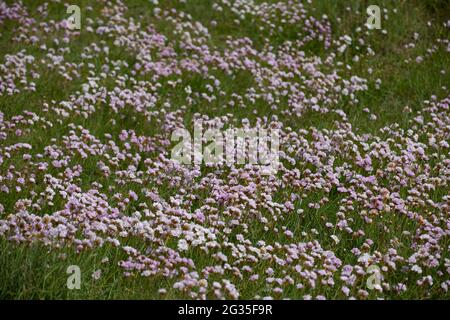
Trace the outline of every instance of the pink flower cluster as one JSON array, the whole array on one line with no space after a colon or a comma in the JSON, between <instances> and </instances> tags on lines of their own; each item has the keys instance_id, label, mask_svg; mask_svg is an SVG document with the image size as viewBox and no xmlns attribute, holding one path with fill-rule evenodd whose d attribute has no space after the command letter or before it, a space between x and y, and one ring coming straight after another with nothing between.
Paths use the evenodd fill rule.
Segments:
<instances>
[{"instance_id":1,"label":"pink flower cluster","mask_svg":"<svg viewBox=\"0 0 450 320\"><path fill-rule=\"evenodd\" d=\"M226 11L233 15L235 28L245 28L250 20L262 37L261 44L248 37L227 36L219 45L211 39L220 31L220 21L201 22L183 11L147 3L151 24L132 16L124 1L100 1L99 17L84 17L82 31L68 29L64 21L48 20L47 4L41 5L34 19L20 1L10 6L0 2L0 24L17 22L13 43L27 44L27 48L4 56L0 64L0 99L36 90L36 82L52 73L59 77L62 87L71 89L62 99L45 99L33 113L24 105L0 115L0 236L14 243L40 243L55 250L68 247L79 252L111 244L128 257L118 263L127 277L166 277L174 281L171 289L194 299L247 297L240 293L253 287L251 298L288 298L292 295L319 299L336 297L365 298L374 292L365 286L370 265L380 267L380 284L374 288L376 297L395 296L410 290L436 291L445 296L450 284L449 236L450 232L450 156L450 96L426 100L405 129L394 123L370 134L352 127L348 114L341 109L343 100L353 108L361 108L357 94L381 83L351 73L352 64L374 54L362 30L356 39L346 35L333 37L328 17L315 18L306 5L293 0L259 4L255 1L218 1L210 8L218 18ZM263 127L278 128L281 133L280 167L277 176L266 176L250 165L230 167L218 164L187 167L170 160L172 131L188 126L186 119L201 119L210 127L246 126L252 121ZM310 114L335 117L333 129L298 126ZM318 56L306 49L311 42L320 46L326 56ZM96 38L77 52L75 41ZM357 53L350 62L344 63L343 54L349 50ZM440 38L429 54L449 44ZM170 24L169 31L158 31L158 24ZM292 27L299 33L290 39ZM251 121L239 114L255 117ZM102 277L100 270L92 278Z\"/></svg>"}]
</instances>

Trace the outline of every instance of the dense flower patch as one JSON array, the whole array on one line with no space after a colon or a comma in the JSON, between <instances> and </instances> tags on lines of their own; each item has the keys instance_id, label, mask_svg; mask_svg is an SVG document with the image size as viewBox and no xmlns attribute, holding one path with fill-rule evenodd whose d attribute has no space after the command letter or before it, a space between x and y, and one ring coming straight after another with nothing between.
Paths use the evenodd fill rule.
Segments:
<instances>
[{"instance_id":1,"label":"dense flower patch","mask_svg":"<svg viewBox=\"0 0 450 320\"><path fill-rule=\"evenodd\" d=\"M344 107L364 109L364 114L374 122L378 117L366 106L361 106L358 95L381 85L381 79L369 79L352 72L352 65L375 54L368 40L368 31L362 26L353 36L333 34L328 16L318 17L301 1L260 2L221 0L211 6L211 20L202 23L185 12L155 1L145 2L145 11L153 23L142 22L131 14L126 1L99 1L94 7L83 8L82 30L71 30L66 20L51 19L48 4L37 5L37 15L20 2L9 5L0 1L0 27L13 24L11 42L20 49L0 57L0 99L9 107L0 113L0 236L18 245L40 243L54 250L70 247L79 253L110 245L126 253L127 258L119 262L124 277L166 277L174 280L173 286L159 291L176 290L182 298L242 298L241 290L251 290L251 298L355 298L397 296L414 289L446 297L450 281L450 199L449 190L450 176L450 95L433 96L413 109L405 107L404 112L413 114L406 127L393 123L371 133L354 128ZM279 172L269 176L253 165L197 164L186 166L171 159L171 132L182 127L190 130L193 120L202 120L206 127L225 129L230 126L276 128L280 131ZM225 11L233 17L236 29L252 28L262 36L256 40L235 33L217 40ZM449 39L437 38L425 56L404 63L421 63L438 50L450 51ZM62 92L48 98L40 93L45 78L55 81ZM27 94L41 97L35 106L9 105L16 97ZM296 125L311 116L332 119L329 127ZM366 287L372 265L377 267L375 287ZM100 269L92 277L98 279L102 274Z\"/></svg>"}]
</instances>

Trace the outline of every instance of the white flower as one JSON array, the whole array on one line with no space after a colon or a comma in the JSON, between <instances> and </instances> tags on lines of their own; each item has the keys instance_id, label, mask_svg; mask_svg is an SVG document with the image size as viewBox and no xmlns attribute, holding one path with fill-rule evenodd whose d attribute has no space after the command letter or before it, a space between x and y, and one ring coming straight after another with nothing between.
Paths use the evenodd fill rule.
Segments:
<instances>
[{"instance_id":1,"label":"white flower","mask_svg":"<svg viewBox=\"0 0 450 320\"><path fill-rule=\"evenodd\" d=\"M416 265L415 265L410 269L413 271L419 274L423 273L422 272L422 268L420 266Z\"/></svg>"},{"instance_id":2,"label":"white flower","mask_svg":"<svg viewBox=\"0 0 450 320\"><path fill-rule=\"evenodd\" d=\"M358 262L366 264L367 263L368 263L371 258L371 255L367 253L366 253L362 255L358 258Z\"/></svg>"},{"instance_id":3,"label":"white flower","mask_svg":"<svg viewBox=\"0 0 450 320\"><path fill-rule=\"evenodd\" d=\"M98 280L101 276L101 270L100 269L96 270L96 271L92 273L92 277L94 280Z\"/></svg>"},{"instance_id":4,"label":"white flower","mask_svg":"<svg viewBox=\"0 0 450 320\"><path fill-rule=\"evenodd\" d=\"M178 242L178 250L183 251L187 251L188 249L188 244L186 240L184 239L180 239Z\"/></svg>"}]
</instances>

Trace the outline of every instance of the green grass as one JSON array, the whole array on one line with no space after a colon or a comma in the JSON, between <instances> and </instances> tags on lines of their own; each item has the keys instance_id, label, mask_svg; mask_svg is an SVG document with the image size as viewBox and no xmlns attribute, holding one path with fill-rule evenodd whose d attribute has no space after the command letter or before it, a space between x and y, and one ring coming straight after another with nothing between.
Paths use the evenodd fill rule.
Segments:
<instances>
[{"instance_id":1,"label":"green grass","mask_svg":"<svg viewBox=\"0 0 450 320\"><path fill-rule=\"evenodd\" d=\"M437 36L448 39L450 32L441 25L449 17L442 13L450 10L448 0L402 1L378 0L370 2L384 8L399 10L396 14L389 13L389 20L382 20L382 28L387 30L387 36L377 30L369 32L369 44L377 54L353 64L353 69L347 74L356 74L369 79L369 90L358 95L359 105L350 105L344 100L337 106L348 114L351 124L360 132L374 133L388 124L395 122L406 129L411 116L402 110L408 105L412 110L420 110L422 102L434 94L441 98L449 93L440 87L450 85L450 56L443 47L419 64L413 62L418 55L424 55ZM50 250L40 245L17 245L0 239L0 299L132 299L185 298L172 288L173 281L164 278L124 277L118 263L126 256L118 249L108 246L99 249L77 253L70 249ZM68 82L53 72L40 68L41 78L37 80L36 92L0 97L0 110L8 118L28 110L56 124L53 128L44 127L28 135L1 142L7 144L26 142L33 144L32 154L41 153L48 143L48 137L61 137L69 133L68 123L80 124L101 140L106 132L116 135L123 129L132 129L139 133L150 135L158 133L159 127L146 119L135 117L134 111L130 110L119 115L112 113L104 103L99 103L95 112L86 119L81 116L74 116L57 123L57 115L43 111L43 102L67 100L72 93L80 89L89 69L84 66L81 78ZM209 45L224 49L226 36L250 38L258 49L265 47L264 38L269 34L259 32L250 20L238 26L233 23L234 15L231 11L220 15L209 10L212 1L197 1L192 5L160 0L162 7L175 7L190 14L209 28L211 20L216 20L220 27L213 28ZM238 118L249 118L252 122L258 116L273 114L265 102L257 102L258 115L254 115L250 110L221 106L233 92L244 93L253 83L252 76L243 72L232 78L218 71L214 74L225 85L226 97L209 105L200 100L189 108L184 121L188 126L195 112L216 116L232 113ZM370 1L345 0L335 1L313 1L316 16L328 15L332 24L334 37L347 34L356 39L356 28L363 25L366 18L365 9ZM301 219L291 216L281 223L300 233L314 228L320 231L325 228L322 217L337 210L340 198L330 196L330 203L318 210L307 210ZM157 95L171 100L173 110L177 110L185 97L184 87L188 84L197 91L210 81L187 74L182 76L182 83L173 89L166 84L155 91ZM138 0L126 2L130 8L127 15L132 16L145 27L151 25L171 39L177 37L170 33L172 26L167 21L155 20ZM311 112L304 115L301 121L280 115L281 120L295 129L314 127L333 129L336 114L319 115ZM0 61L7 54L25 49L37 59L43 58L42 51L35 47L11 43L12 29L18 25L7 21L0 33ZM80 62L80 54L83 47L100 40L111 41L105 37L91 35L83 31L81 36L68 44L71 50L65 60ZM80 180L82 187L88 190L92 181L102 181L106 190L109 179L100 179L95 161L86 164ZM82 285L80 290L67 290L67 267L71 265L79 265L82 271ZM434 288L429 293L410 289L403 299L441 298L448 299L449 295L444 296ZM347 250L357 246L359 240L343 235L338 253L352 261ZM414 231L415 226L407 223L405 218L392 216L393 232ZM284 41L295 39L297 32L290 30L270 36L272 45L281 45ZM239 284L242 298L253 298L255 289L265 285L261 282ZM261 239L263 235L272 241L283 241L282 235L253 228L254 239ZM50 3L50 17L60 19L66 14L62 4ZM193 251L188 253L199 266L209 264L210 258L200 252ZM13 193L0 200L5 207L5 212L12 212L17 198ZM125 59L133 65L133 53L125 49L110 54L117 59ZM306 49L325 58L327 53L318 43L310 43ZM287 287L284 293L292 298L301 298L306 292ZM24 1L29 9L30 15L39 19L35 9L41 1ZM403 49L404 45L412 41L415 31L421 35L414 49ZM359 50L353 47L341 59L347 63ZM95 5L92 12L82 11L84 18L97 16L100 5ZM375 222L367 237L378 238L380 233ZM2 165L0 171L13 162L20 170L20 161L14 157ZM374 121L361 110L367 106L378 118ZM102 269L102 277L96 281L90 275L97 269ZM342 292L325 292L335 298L344 298ZM63 204L61 199L56 201L52 210L59 209ZM158 288L168 288L168 293L163 296L158 294ZM333 247L331 239L323 239L323 246ZM83 8L92 1L73 1ZM379 77L382 81L380 90L375 88L375 82ZM378 239L379 250L389 245ZM314 195L301 205L318 199L319 195ZM319 288L309 294L324 294ZM103 257L108 257L109 263L101 264ZM52 45L51 41L54 35L48 35L48 45ZM115 127L109 123L114 118L118 123ZM405 64L404 59L412 59L411 63ZM418 279L409 279L411 286ZM257 269L265 270L263 262ZM431 27L426 26L428 21L434 22ZM369 67L373 69L373 75L367 72ZM52 174L56 175L60 172L54 168ZM115 84L105 83L106 88ZM98 67L103 61L95 61ZM447 74L439 73L444 68ZM444 195L446 190L437 190ZM167 186L167 194L172 193Z\"/></svg>"}]
</instances>

